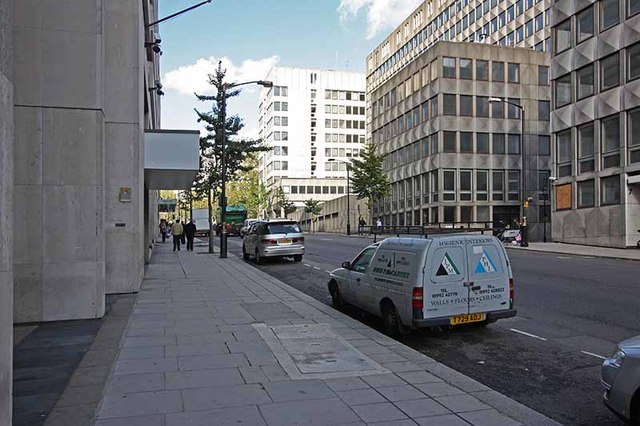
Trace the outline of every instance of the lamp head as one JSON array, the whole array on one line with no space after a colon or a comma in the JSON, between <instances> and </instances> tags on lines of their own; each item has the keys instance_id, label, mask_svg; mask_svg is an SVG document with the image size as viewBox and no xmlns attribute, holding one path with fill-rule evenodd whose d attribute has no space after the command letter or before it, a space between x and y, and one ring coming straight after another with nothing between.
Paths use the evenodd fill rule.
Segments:
<instances>
[{"instance_id":1,"label":"lamp head","mask_svg":"<svg viewBox=\"0 0 640 426\"><path fill-rule=\"evenodd\" d=\"M490 103L502 102L502 99L497 97L490 97L488 100L489 104Z\"/></svg>"},{"instance_id":2,"label":"lamp head","mask_svg":"<svg viewBox=\"0 0 640 426\"><path fill-rule=\"evenodd\" d=\"M257 82L257 84L262 86L266 88L270 88L273 87L273 82L271 81L265 81L261 80Z\"/></svg>"}]
</instances>

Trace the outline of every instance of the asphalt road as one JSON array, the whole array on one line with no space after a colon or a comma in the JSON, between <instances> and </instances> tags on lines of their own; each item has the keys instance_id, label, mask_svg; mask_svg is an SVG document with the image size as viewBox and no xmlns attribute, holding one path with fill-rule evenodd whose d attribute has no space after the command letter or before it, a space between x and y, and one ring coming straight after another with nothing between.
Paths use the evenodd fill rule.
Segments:
<instances>
[{"instance_id":1,"label":"asphalt road","mask_svg":"<svg viewBox=\"0 0 640 426\"><path fill-rule=\"evenodd\" d=\"M617 341L640 334L640 293L638 289L640 263L632 261L592 258L510 250L509 255L513 266L518 317L502 320L485 328L463 327L443 332L421 331L401 339L406 344L504 394L564 424L595 425L621 425L620 421L604 407L599 376L602 357L610 355ZM259 267L265 272L325 303L330 304L330 298L326 290L327 272L339 266L342 261L352 259L358 251L370 243L370 239L324 234L306 235L306 252L302 264L296 264L289 260L273 260ZM380 327L379 320L352 309L349 314L376 328ZM229 251L241 257L241 239L229 238Z\"/></svg>"}]
</instances>

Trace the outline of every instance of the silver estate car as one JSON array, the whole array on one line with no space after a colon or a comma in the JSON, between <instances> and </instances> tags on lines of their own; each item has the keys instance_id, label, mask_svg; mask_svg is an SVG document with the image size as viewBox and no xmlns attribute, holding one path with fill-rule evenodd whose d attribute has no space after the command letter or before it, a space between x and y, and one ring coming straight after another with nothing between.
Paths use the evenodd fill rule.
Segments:
<instances>
[{"instance_id":1,"label":"silver estate car","mask_svg":"<svg viewBox=\"0 0 640 426\"><path fill-rule=\"evenodd\" d=\"M602 367L601 377L602 383L605 389L604 398L605 405L621 418L634 426L640 426L640 336L619 342L611 358L605 360Z\"/></svg>"},{"instance_id":2,"label":"silver estate car","mask_svg":"<svg viewBox=\"0 0 640 426\"><path fill-rule=\"evenodd\" d=\"M298 225L295 221L283 219L278 219L255 223L244 237L242 250L244 259L248 260L250 256L254 256L256 263L261 264L265 258L272 257L293 257L295 262L301 262L304 251L304 236Z\"/></svg>"}]
</instances>

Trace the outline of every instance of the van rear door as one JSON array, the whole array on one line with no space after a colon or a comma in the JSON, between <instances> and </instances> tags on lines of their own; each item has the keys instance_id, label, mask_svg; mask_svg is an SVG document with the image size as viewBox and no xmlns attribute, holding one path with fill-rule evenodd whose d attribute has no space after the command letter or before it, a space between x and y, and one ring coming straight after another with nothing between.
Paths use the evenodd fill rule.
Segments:
<instances>
[{"instance_id":1,"label":"van rear door","mask_svg":"<svg viewBox=\"0 0 640 426\"><path fill-rule=\"evenodd\" d=\"M509 309L509 275L505 257L494 238L480 238L476 240L468 240L467 244L469 279L469 313L481 313Z\"/></svg>"},{"instance_id":2,"label":"van rear door","mask_svg":"<svg viewBox=\"0 0 640 426\"><path fill-rule=\"evenodd\" d=\"M468 313L468 288L464 285L468 282L466 246L463 241L452 241L448 240L431 245L431 249L428 251L427 266L425 273L424 298L424 315L425 319L454 316Z\"/></svg>"}]
</instances>

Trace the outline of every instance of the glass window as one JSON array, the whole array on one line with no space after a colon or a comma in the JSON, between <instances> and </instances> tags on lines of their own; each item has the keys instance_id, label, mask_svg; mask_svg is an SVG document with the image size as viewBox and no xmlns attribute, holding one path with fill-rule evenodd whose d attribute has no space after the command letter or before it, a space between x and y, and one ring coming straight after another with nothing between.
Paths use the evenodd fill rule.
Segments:
<instances>
[{"instance_id":1,"label":"glass window","mask_svg":"<svg viewBox=\"0 0 640 426\"><path fill-rule=\"evenodd\" d=\"M520 152L520 135L516 134L509 134L508 137L508 154L519 154Z\"/></svg>"},{"instance_id":2,"label":"glass window","mask_svg":"<svg viewBox=\"0 0 640 426\"><path fill-rule=\"evenodd\" d=\"M460 135L460 152L463 153L472 153L473 151L473 133L469 132L461 132Z\"/></svg>"},{"instance_id":3,"label":"glass window","mask_svg":"<svg viewBox=\"0 0 640 426\"><path fill-rule=\"evenodd\" d=\"M571 46L571 20L569 19L557 25L555 29L555 52L559 53L567 49Z\"/></svg>"},{"instance_id":4,"label":"glass window","mask_svg":"<svg viewBox=\"0 0 640 426\"><path fill-rule=\"evenodd\" d=\"M438 101L438 94L430 99L431 118L433 118L437 116L439 112Z\"/></svg>"},{"instance_id":5,"label":"glass window","mask_svg":"<svg viewBox=\"0 0 640 426\"><path fill-rule=\"evenodd\" d=\"M519 83L519 64L513 63L509 63L508 66L508 82L511 83Z\"/></svg>"},{"instance_id":6,"label":"glass window","mask_svg":"<svg viewBox=\"0 0 640 426\"><path fill-rule=\"evenodd\" d=\"M515 105L520 105L520 99L510 98L507 100L511 103L507 104L506 103L507 113L507 117L511 119L516 119L520 118L520 109Z\"/></svg>"},{"instance_id":7,"label":"glass window","mask_svg":"<svg viewBox=\"0 0 640 426\"><path fill-rule=\"evenodd\" d=\"M556 108L566 105L571 103L571 75L570 73L560 77L556 80L555 95L555 104Z\"/></svg>"},{"instance_id":8,"label":"glass window","mask_svg":"<svg viewBox=\"0 0 640 426\"><path fill-rule=\"evenodd\" d=\"M446 131L444 132L443 133L443 145L444 143L443 149L445 153L455 153L456 151L456 132Z\"/></svg>"},{"instance_id":9,"label":"glass window","mask_svg":"<svg viewBox=\"0 0 640 426\"><path fill-rule=\"evenodd\" d=\"M628 115L628 133L629 131L628 140L629 152L628 156L629 160L629 164L640 163L640 108L630 111Z\"/></svg>"},{"instance_id":10,"label":"glass window","mask_svg":"<svg viewBox=\"0 0 640 426\"><path fill-rule=\"evenodd\" d=\"M471 59L464 58L460 58L459 60L460 72L460 79L473 79L473 64Z\"/></svg>"},{"instance_id":11,"label":"glass window","mask_svg":"<svg viewBox=\"0 0 640 426\"><path fill-rule=\"evenodd\" d=\"M550 120L550 102L548 101L538 101L538 118L539 120L548 121Z\"/></svg>"},{"instance_id":12,"label":"glass window","mask_svg":"<svg viewBox=\"0 0 640 426\"><path fill-rule=\"evenodd\" d=\"M601 8L601 32L619 23L619 17L620 13L619 0L602 0L600 10Z\"/></svg>"},{"instance_id":13,"label":"glass window","mask_svg":"<svg viewBox=\"0 0 640 426\"><path fill-rule=\"evenodd\" d=\"M585 181L577 182L578 202L578 208L593 207L595 204L595 187L594 180L589 180Z\"/></svg>"},{"instance_id":14,"label":"glass window","mask_svg":"<svg viewBox=\"0 0 640 426\"><path fill-rule=\"evenodd\" d=\"M505 154L505 134L495 133L492 136L492 153L495 154Z\"/></svg>"},{"instance_id":15,"label":"glass window","mask_svg":"<svg viewBox=\"0 0 640 426\"><path fill-rule=\"evenodd\" d=\"M479 80L488 81L489 77L489 65L488 61L484 60L476 60L476 79Z\"/></svg>"},{"instance_id":16,"label":"glass window","mask_svg":"<svg viewBox=\"0 0 640 426\"><path fill-rule=\"evenodd\" d=\"M640 2L636 0L626 0L627 6L627 16L630 17L640 12Z\"/></svg>"},{"instance_id":17,"label":"glass window","mask_svg":"<svg viewBox=\"0 0 640 426\"><path fill-rule=\"evenodd\" d=\"M619 55L620 54L616 53L612 55L605 58L600 61L600 70L602 78L601 81L601 88L603 91L608 89L619 85Z\"/></svg>"},{"instance_id":18,"label":"glass window","mask_svg":"<svg viewBox=\"0 0 640 426\"><path fill-rule=\"evenodd\" d=\"M620 180L619 175L615 175L605 178L601 178L601 205L606 205L619 204L621 199L620 184Z\"/></svg>"},{"instance_id":19,"label":"glass window","mask_svg":"<svg viewBox=\"0 0 640 426\"><path fill-rule=\"evenodd\" d=\"M594 154L594 127L592 123L578 128L578 149L579 169L579 173L584 173L593 171L595 169Z\"/></svg>"},{"instance_id":20,"label":"glass window","mask_svg":"<svg viewBox=\"0 0 640 426\"><path fill-rule=\"evenodd\" d=\"M489 133L477 133L476 136L476 149L477 153L489 154Z\"/></svg>"},{"instance_id":21,"label":"glass window","mask_svg":"<svg viewBox=\"0 0 640 426\"><path fill-rule=\"evenodd\" d=\"M491 102L492 118L504 118L504 103L502 102Z\"/></svg>"},{"instance_id":22,"label":"glass window","mask_svg":"<svg viewBox=\"0 0 640 426\"><path fill-rule=\"evenodd\" d=\"M577 99L582 99L593 95L595 90L594 73L593 63L576 72L577 84Z\"/></svg>"},{"instance_id":23,"label":"glass window","mask_svg":"<svg viewBox=\"0 0 640 426\"><path fill-rule=\"evenodd\" d=\"M557 151L558 173L558 177L571 176L572 171L571 164L573 157L573 146L571 138L571 130L567 130L557 134Z\"/></svg>"},{"instance_id":24,"label":"glass window","mask_svg":"<svg viewBox=\"0 0 640 426\"><path fill-rule=\"evenodd\" d=\"M489 106L488 97L482 96L476 96L476 116L479 117L489 117Z\"/></svg>"},{"instance_id":25,"label":"glass window","mask_svg":"<svg viewBox=\"0 0 640 426\"><path fill-rule=\"evenodd\" d=\"M443 57L443 77L450 78L456 78L456 59L451 57Z\"/></svg>"},{"instance_id":26,"label":"glass window","mask_svg":"<svg viewBox=\"0 0 640 426\"><path fill-rule=\"evenodd\" d=\"M492 171L492 201L502 201L504 198L504 171Z\"/></svg>"},{"instance_id":27,"label":"glass window","mask_svg":"<svg viewBox=\"0 0 640 426\"><path fill-rule=\"evenodd\" d=\"M498 62L492 61L492 81L497 82L504 82L504 62Z\"/></svg>"},{"instance_id":28,"label":"glass window","mask_svg":"<svg viewBox=\"0 0 640 426\"><path fill-rule=\"evenodd\" d=\"M594 35L594 9L592 5L577 15L577 28L576 35L577 39L576 42L579 43L590 38Z\"/></svg>"},{"instance_id":29,"label":"glass window","mask_svg":"<svg viewBox=\"0 0 640 426\"><path fill-rule=\"evenodd\" d=\"M543 86L548 86L549 84L549 67L545 66L538 66L538 85Z\"/></svg>"},{"instance_id":30,"label":"glass window","mask_svg":"<svg viewBox=\"0 0 640 426\"><path fill-rule=\"evenodd\" d=\"M544 135L539 135L538 138L538 154L541 155L551 155L550 150L550 136Z\"/></svg>"},{"instance_id":31,"label":"glass window","mask_svg":"<svg viewBox=\"0 0 640 426\"><path fill-rule=\"evenodd\" d=\"M628 66L627 81L634 80L640 78L640 43L636 43L636 44L627 48L627 60Z\"/></svg>"},{"instance_id":32,"label":"glass window","mask_svg":"<svg viewBox=\"0 0 640 426\"><path fill-rule=\"evenodd\" d=\"M446 115L457 115L456 100L456 95L454 94L444 94L443 97L443 114Z\"/></svg>"},{"instance_id":33,"label":"glass window","mask_svg":"<svg viewBox=\"0 0 640 426\"><path fill-rule=\"evenodd\" d=\"M476 201L487 201L488 199L487 195L488 187L488 172L485 170L476 170Z\"/></svg>"},{"instance_id":34,"label":"glass window","mask_svg":"<svg viewBox=\"0 0 640 426\"><path fill-rule=\"evenodd\" d=\"M620 165L619 158L619 151L621 142L620 127L620 120L618 115L617 115L601 120L602 160L602 168L604 169L612 167L616 167Z\"/></svg>"},{"instance_id":35,"label":"glass window","mask_svg":"<svg viewBox=\"0 0 640 426\"><path fill-rule=\"evenodd\" d=\"M460 115L463 116L473 116L473 96L467 95L460 95Z\"/></svg>"}]
</instances>

